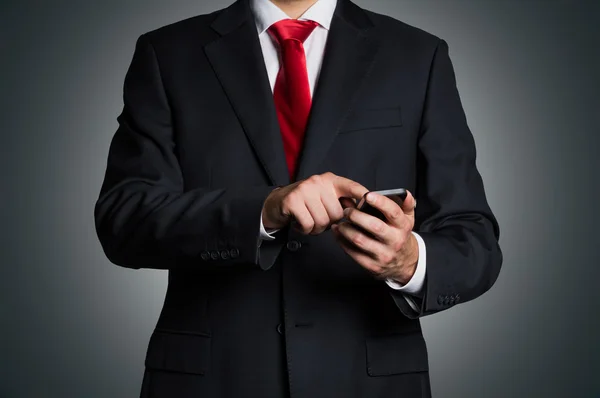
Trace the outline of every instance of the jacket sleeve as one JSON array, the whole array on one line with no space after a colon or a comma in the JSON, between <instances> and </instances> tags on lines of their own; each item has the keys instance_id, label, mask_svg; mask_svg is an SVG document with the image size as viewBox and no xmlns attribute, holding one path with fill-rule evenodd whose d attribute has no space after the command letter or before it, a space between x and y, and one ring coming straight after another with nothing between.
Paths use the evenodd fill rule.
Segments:
<instances>
[{"instance_id":1,"label":"jacket sleeve","mask_svg":"<svg viewBox=\"0 0 600 398\"><path fill-rule=\"evenodd\" d=\"M414 311L399 292L391 292L397 305L406 316L413 319L447 309L454 305L472 300L489 290L498 277L502 261L502 254L498 243L499 235L498 224L488 205L481 177L476 167L476 150L473 137L469 129L456 86L455 76L446 42L440 39L432 60L418 143L416 197L418 201L416 212L415 229L424 240L427 252L427 271L422 297L416 298L420 311Z\"/></svg>"},{"instance_id":2,"label":"jacket sleeve","mask_svg":"<svg viewBox=\"0 0 600 398\"><path fill-rule=\"evenodd\" d=\"M123 267L136 268L172 269L177 268L222 267L235 264L256 265L268 270L282 246L281 241L265 242L259 247L259 230L262 207L267 196L276 187L270 186L242 187L238 189L199 189L186 190L175 151L173 126L168 98L161 80L159 64L152 45L144 34L138 40L133 58L125 79L124 90L124 109L118 118L119 126L111 142L104 181L95 208L96 231L105 253L110 261Z\"/></svg>"}]
</instances>

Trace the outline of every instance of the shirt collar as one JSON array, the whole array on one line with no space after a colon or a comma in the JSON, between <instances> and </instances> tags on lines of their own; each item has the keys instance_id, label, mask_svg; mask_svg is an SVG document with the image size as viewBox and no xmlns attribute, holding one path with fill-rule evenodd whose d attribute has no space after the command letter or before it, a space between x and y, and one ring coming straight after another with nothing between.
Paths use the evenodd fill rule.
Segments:
<instances>
[{"instance_id":1,"label":"shirt collar","mask_svg":"<svg viewBox=\"0 0 600 398\"><path fill-rule=\"evenodd\" d=\"M279 21L285 19L291 19L282 10L269 0L251 0L250 4L259 35L266 31L270 26ZM329 30L337 2L337 0L317 0L317 2L306 11L302 16L297 19L302 20L311 20L316 22L322 27Z\"/></svg>"}]
</instances>

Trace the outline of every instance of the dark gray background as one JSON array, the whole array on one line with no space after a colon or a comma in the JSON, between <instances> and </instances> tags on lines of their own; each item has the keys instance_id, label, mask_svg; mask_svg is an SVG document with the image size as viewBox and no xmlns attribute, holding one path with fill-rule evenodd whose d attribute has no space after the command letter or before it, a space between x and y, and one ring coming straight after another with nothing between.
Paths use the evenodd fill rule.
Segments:
<instances>
[{"instance_id":1,"label":"dark gray background","mask_svg":"<svg viewBox=\"0 0 600 398\"><path fill-rule=\"evenodd\" d=\"M600 397L599 263L598 202L600 83L600 10L599 1L362 0L357 3L430 31L448 41L463 101L478 149L478 165L485 181L489 201L501 224L501 244L505 255L504 268L493 290L479 299L422 320L429 349L434 397ZM115 119L121 108L122 84L138 35L151 29L230 4L217 1L14 1L1 2L0 19L2 177L0 197L1 230L0 319L0 397L88 397L135 397L139 392L145 348L162 304L166 285L166 272L125 270L110 264L103 255L93 227L93 207L103 176L109 142L117 126Z\"/></svg>"}]
</instances>

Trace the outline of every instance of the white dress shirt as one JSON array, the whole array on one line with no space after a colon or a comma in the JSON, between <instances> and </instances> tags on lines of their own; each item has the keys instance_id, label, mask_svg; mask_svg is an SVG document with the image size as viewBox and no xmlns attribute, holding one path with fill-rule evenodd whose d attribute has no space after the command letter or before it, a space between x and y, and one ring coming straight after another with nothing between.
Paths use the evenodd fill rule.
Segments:
<instances>
[{"instance_id":1,"label":"white dress shirt","mask_svg":"<svg viewBox=\"0 0 600 398\"><path fill-rule=\"evenodd\" d=\"M304 43L311 96L316 86L321 68L326 43L337 0L319 0L298 19L316 21L318 25ZM277 45L266 30L273 24L284 19L291 18L269 0L251 0L250 4L255 20L264 59L272 91L273 91L280 64ZM417 234L413 232L419 246L419 258L415 273L409 282L404 285L389 279L385 281L391 288L401 291L409 304L417 312L417 306L409 295L420 295L425 281L426 265L426 252L424 240ZM260 241L276 239L273 235L278 230L267 232L264 227L261 214L260 225Z\"/></svg>"}]
</instances>

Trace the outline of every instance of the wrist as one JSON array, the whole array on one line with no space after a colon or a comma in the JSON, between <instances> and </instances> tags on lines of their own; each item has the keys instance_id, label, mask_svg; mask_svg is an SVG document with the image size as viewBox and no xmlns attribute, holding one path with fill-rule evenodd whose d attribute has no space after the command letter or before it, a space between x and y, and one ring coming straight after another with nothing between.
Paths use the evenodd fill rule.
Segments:
<instances>
[{"instance_id":1,"label":"wrist","mask_svg":"<svg viewBox=\"0 0 600 398\"><path fill-rule=\"evenodd\" d=\"M406 285L413 277L416 271L417 266L419 259L419 252L418 243L414 235L411 233L409 236L409 254L406 259L404 263L400 268L397 276L394 276L393 279L397 281L403 285Z\"/></svg>"}]
</instances>

